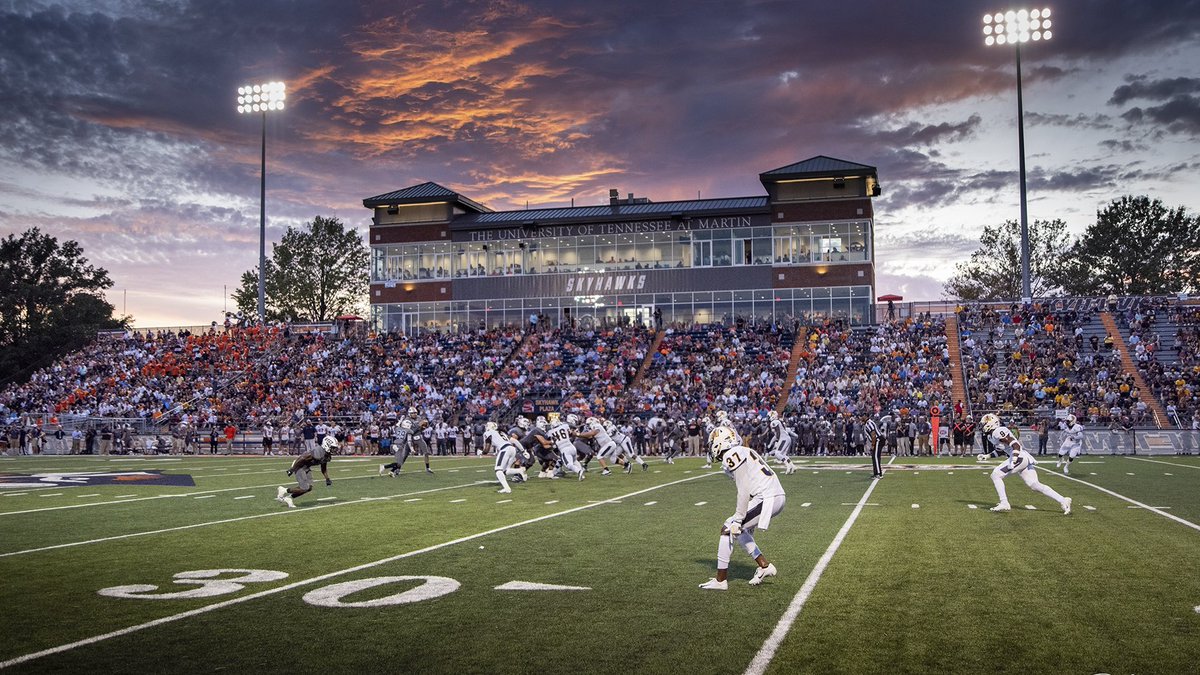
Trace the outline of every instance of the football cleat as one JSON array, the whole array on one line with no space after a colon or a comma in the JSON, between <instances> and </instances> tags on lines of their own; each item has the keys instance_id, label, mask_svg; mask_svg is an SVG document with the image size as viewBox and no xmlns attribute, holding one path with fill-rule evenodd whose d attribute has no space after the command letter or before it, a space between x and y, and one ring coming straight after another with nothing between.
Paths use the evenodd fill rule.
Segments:
<instances>
[{"instance_id":1,"label":"football cleat","mask_svg":"<svg viewBox=\"0 0 1200 675\"><path fill-rule=\"evenodd\" d=\"M378 472L380 476L383 476L386 472L386 465L384 464L380 464L379 467Z\"/></svg>"},{"instance_id":2,"label":"football cleat","mask_svg":"<svg viewBox=\"0 0 1200 675\"><path fill-rule=\"evenodd\" d=\"M283 503L284 496L287 494L287 490L284 487L280 486L277 489L277 495L275 499L281 503Z\"/></svg>"},{"instance_id":3,"label":"football cleat","mask_svg":"<svg viewBox=\"0 0 1200 675\"><path fill-rule=\"evenodd\" d=\"M504 488L499 490L498 489L498 493L503 494L509 494L513 491L509 488Z\"/></svg>"},{"instance_id":4,"label":"football cleat","mask_svg":"<svg viewBox=\"0 0 1200 675\"><path fill-rule=\"evenodd\" d=\"M434 473L431 468L427 467L426 469L426 473L432 474Z\"/></svg>"},{"instance_id":5,"label":"football cleat","mask_svg":"<svg viewBox=\"0 0 1200 675\"><path fill-rule=\"evenodd\" d=\"M728 590L728 581L719 581L715 578L710 578L708 581L699 585L699 589L714 590Z\"/></svg>"},{"instance_id":6,"label":"football cleat","mask_svg":"<svg viewBox=\"0 0 1200 675\"><path fill-rule=\"evenodd\" d=\"M290 508L296 508L295 504L290 496L283 496L283 502Z\"/></svg>"},{"instance_id":7,"label":"football cleat","mask_svg":"<svg viewBox=\"0 0 1200 675\"><path fill-rule=\"evenodd\" d=\"M326 479L325 483L327 487L328 486L332 486L332 482L331 479Z\"/></svg>"},{"instance_id":8,"label":"football cleat","mask_svg":"<svg viewBox=\"0 0 1200 675\"><path fill-rule=\"evenodd\" d=\"M990 509L990 511L995 512L1008 512L1012 509L1008 503L1000 503Z\"/></svg>"},{"instance_id":9,"label":"football cleat","mask_svg":"<svg viewBox=\"0 0 1200 675\"><path fill-rule=\"evenodd\" d=\"M583 469L578 472L578 479L579 481L583 481L586 473Z\"/></svg>"},{"instance_id":10,"label":"football cleat","mask_svg":"<svg viewBox=\"0 0 1200 675\"><path fill-rule=\"evenodd\" d=\"M1069 473L1069 464L1064 464L1062 468L1063 470L1064 475L1068 475Z\"/></svg>"},{"instance_id":11,"label":"football cleat","mask_svg":"<svg viewBox=\"0 0 1200 675\"><path fill-rule=\"evenodd\" d=\"M648 467L649 467L648 463L642 462L641 464L643 472L644 472L648 471Z\"/></svg>"},{"instance_id":12,"label":"football cleat","mask_svg":"<svg viewBox=\"0 0 1200 675\"><path fill-rule=\"evenodd\" d=\"M761 567L757 568L752 578L747 582L751 585L760 585L766 577L777 576L777 570L773 563L769 563L767 567L763 568Z\"/></svg>"},{"instance_id":13,"label":"football cleat","mask_svg":"<svg viewBox=\"0 0 1200 675\"><path fill-rule=\"evenodd\" d=\"M1062 506L1063 511L1065 515L1070 515L1073 499L1068 497L1064 499Z\"/></svg>"},{"instance_id":14,"label":"football cleat","mask_svg":"<svg viewBox=\"0 0 1200 675\"><path fill-rule=\"evenodd\" d=\"M605 468L601 473L602 477L603 476L611 475L611 470L607 468Z\"/></svg>"}]
</instances>

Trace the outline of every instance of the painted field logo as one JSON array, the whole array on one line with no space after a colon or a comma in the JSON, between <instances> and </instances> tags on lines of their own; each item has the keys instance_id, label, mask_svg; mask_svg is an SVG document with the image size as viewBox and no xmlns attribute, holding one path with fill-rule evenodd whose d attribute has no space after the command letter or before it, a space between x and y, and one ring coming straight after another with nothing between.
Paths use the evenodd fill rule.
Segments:
<instances>
[{"instance_id":1,"label":"painted field logo","mask_svg":"<svg viewBox=\"0 0 1200 675\"><path fill-rule=\"evenodd\" d=\"M195 486L193 478L186 474L166 475L158 471L132 471L128 472L68 472L25 474L0 474L0 491L8 489L22 489L48 487L74 487L108 485L146 485Z\"/></svg>"}]
</instances>

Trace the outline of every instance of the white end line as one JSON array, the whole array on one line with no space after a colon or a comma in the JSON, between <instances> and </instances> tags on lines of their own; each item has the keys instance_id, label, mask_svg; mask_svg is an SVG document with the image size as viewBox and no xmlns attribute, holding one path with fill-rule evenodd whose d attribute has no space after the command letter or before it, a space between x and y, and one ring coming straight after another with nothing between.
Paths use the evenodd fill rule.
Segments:
<instances>
[{"instance_id":1,"label":"white end line","mask_svg":"<svg viewBox=\"0 0 1200 675\"><path fill-rule=\"evenodd\" d=\"M1124 456L1125 459L1137 461L1149 462L1185 468L1200 469L1200 466L1155 460L1137 457Z\"/></svg>"},{"instance_id":2,"label":"white end line","mask_svg":"<svg viewBox=\"0 0 1200 675\"><path fill-rule=\"evenodd\" d=\"M864 507L879 481L872 481L852 512L813 569L779 621L745 671L745 675L760 675L765 672L774 655L813 591L821 576Z\"/></svg>"}]
</instances>

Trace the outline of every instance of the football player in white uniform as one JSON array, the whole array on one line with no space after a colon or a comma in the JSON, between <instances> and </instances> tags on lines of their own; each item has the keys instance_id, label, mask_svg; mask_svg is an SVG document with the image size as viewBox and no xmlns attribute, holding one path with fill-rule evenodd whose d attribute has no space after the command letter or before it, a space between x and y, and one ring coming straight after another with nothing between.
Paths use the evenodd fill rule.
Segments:
<instances>
[{"instance_id":1,"label":"football player in white uniform","mask_svg":"<svg viewBox=\"0 0 1200 675\"><path fill-rule=\"evenodd\" d=\"M1056 468L1062 467L1064 474L1069 474L1069 464L1081 453L1084 430L1083 425L1079 424L1075 415L1071 414L1065 419L1063 427L1064 435L1056 463Z\"/></svg>"},{"instance_id":2,"label":"football player in white uniform","mask_svg":"<svg viewBox=\"0 0 1200 675\"><path fill-rule=\"evenodd\" d=\"M755 528L768 529L771 520L784 509L785 494L779 479L755 451L737 443L733 431L724 427L718 427L709 435L710 459L721 464L724 472L734 480L737 488L737 501L734 515L727 519L721 529L718 547L716 576L698 587L710 590L724 590L728 589L727 574L734 540L741 544L758 566L749 584L760 585L766 577L777 575L776 567L767 560L755 542L753 535Z\"/></svg>"},{"instance_id":3,"label":"football player in white uniform","mask_svg":"<svg viewBox=\"0 0 1200 675\"><path fill-rule=\"evenodd\" d=\"M768 446L767 456L782 465L786 476L796 472L796 467L790 457L790 451L794 443L793 433L780 417L777 411L771 410L768 415L771 436Z\"/></svg>"},{"instance_id":4,"label":"football player in white uniform","mask_svg":"<svg viewBox=\"0 0 1200 675\"><path fill-rule=\"evenodd\" d=\"M595 455L602 468L601 475L606 476L611 474L608 464L616 461L620 451L616 443L613 439L603 421L599 418L593 416L585 419L582 430L577 432L576 437L592 441L595 451Z\"/></svg>"},{"instance_id":5,"label":"football player in white uniform","mask_svg":"<svg viewBox=\"0 0 1200 675\"><path fill-rule=\"evenodd\" d=\"M577 460L577 451L571 437L570 427L562 419L559 412L550 412L547 417L549 427L546 431L550 440L558 451L561 457L564 468L569 471L576 472L580 481L584 480L585 469Z\"/></svg>"},{"instance_id":6,"label":"football player in white uniform","mask_svg":"<svg viewBox=\"0 0 1200 675\"><path fill-rule=\"evenodd\" d=\"M634 462L641 465L643 471L648 471L648 465L642 457L638 455L631 437L631 428L627 426L619 426L610 420L605 420L604 424L610 436L618 447L618 455L623 455L625 463L625 473L632 473Z\"/></svg>"},{"instance_id":7,"label":"football player in white uniform","mask_svg":"<svg viewBox=\"0 0 1200 675\"><path fill-rule=\"evenodd\" d=\"M518 456L518 447L516 443L499 432L497 423L493 421L488 421L485 426L484 439L485 447L489 445L496 452L495 473L501 487L499 493L512 493L507 481L507 476L514 476L514 482L524 482L526 478L525 467L513 468Z\"/></svg>"},{"instance_id":8,"label":"football player in white uniform","mask_svg":"<svg viewBox=\"0 0 1200 675\"><path fill-rule=\"evenodd\" d=\"M990 413L983 416L982 425L984 433L988 435L995 449L990 453L977 455L977 461L985 461L991 457L1007 454L1007 459L991 472L991 479L996 489L1000 502L990 510L996 512L1006 512L1011 510L1007 497L1003 479L1014 474L1018 474L1029 488L1054 500L1059 504L1065 514L1071 514L1072 499L1061 495L1057 492L1039 481L1034 467L1035 461L1031 454L1024 450L1020 442L1011 431L1001 424L997 415Z\"/></svg>"}]
</instances>

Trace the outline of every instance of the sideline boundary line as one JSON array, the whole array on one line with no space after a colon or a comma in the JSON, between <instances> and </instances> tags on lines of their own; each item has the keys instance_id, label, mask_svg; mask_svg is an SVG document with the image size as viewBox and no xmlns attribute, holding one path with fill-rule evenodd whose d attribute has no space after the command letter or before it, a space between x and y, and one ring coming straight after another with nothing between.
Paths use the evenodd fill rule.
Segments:
<instances>
[{"instance_id":1,"label":"sideline boundary line","mask_svg":"<svg viewBox=\"0 0 1200 675\"><path fill-rule=\"evenodd\" d=\"M1125 501L1196 530L1200 532L1200 525L1197 524L1120 494L1108 489L1080 479L1070 475L1060 474L1050 474L1061 478L1077 482L1117 498Z\"/></svg>"},{"instance_id":2,"label":"sideline boundary line","mask_svg":"<svg viewBox=\"0 0 1200 675\"><path fill-rule=\"evenodd\" d=\"M1122 456L1126 459L1138 461L1150 462L1179 467L1195 469L1200 469L1200 465L1192 465L1169 462L1138 457Z\"/></svg>"},{"instance_id":3,"label":"sideline boundary line","mask_svg":"<svg viewBox=\"0 0 1200 675\"><path fill-rule=\"evenodd\" d=\"M176 494L159 495L111 501L64 505L15 511L0 511L0 517L69 509L73 509L107 505L132 503L151 500L169 499L244 490L266 489L278 486L280 482L275 482L270 484L194 491ZM340 481L377 478L381 477L376 474L358 476L338 477ZM495 464L475 465L476 466L492 466ZM151 487L173 487L171 486L147 486ZM285 482L289 482L292 480L289 476ZM236 476L236 473L228 477Z\"/></svg>"},{"instance_id":4,"label":"sideline boundary line","mask_svg":"<svg viewBox=\"0 0 1200 675\"><path fill-rule=\"evenodd\" d=\"M774 656L814 589L820 578L852 526L862 511L870 496L880 481L875 478L867 488L854 509L808 576L800 589L796 594L775 627L745 670L745 675L763 675Z\"/></svg>"},{"instance_id":5,"label":"sideline boundary line","mask_svg":"<svg viewBox=\"0 0 1200 675\"><path fill-rule=\"evenodd\" d=\"M274 588L227 600L58 646L0 661L0 669L6 668L93 644L228 607L365 570L527 525L585 510L604 504L618 503L623 500L660 489L720 474L719 472L711 472L662 484L598 502L588 504L502 526L371 562L298 581Z\"/></svg>"},{"instance_id":6,"label":"sideline boundary line","mask_svg":"<svg viewBox=\"0 0 1200 675\"><path fill-rule=\"evenodd\" d=\"M1 558L93 544L145 536L167 533L216 525L270 517L307 513L321 509L358 504L376 503L380 501L389 501L396 498L458 489L491 483L496 481L478 481L470 483L436 488L381 497L350 499L331 504L324 504L309 506L298 509L290 509L191 524L154 530L115 535L83 541L71 542L23 550L0 553Z\"/></svg>"}]
</instances>

